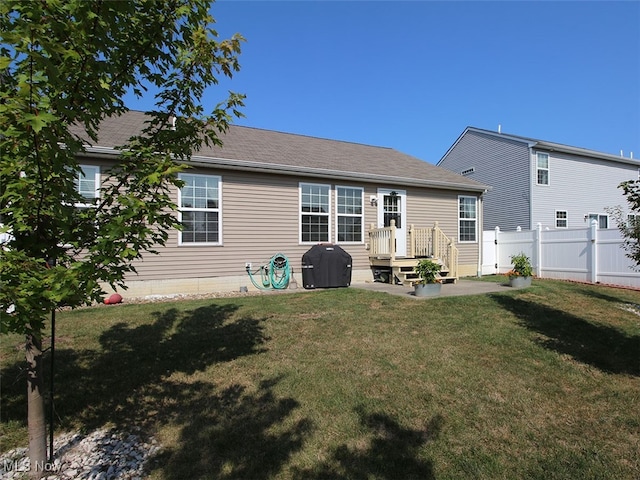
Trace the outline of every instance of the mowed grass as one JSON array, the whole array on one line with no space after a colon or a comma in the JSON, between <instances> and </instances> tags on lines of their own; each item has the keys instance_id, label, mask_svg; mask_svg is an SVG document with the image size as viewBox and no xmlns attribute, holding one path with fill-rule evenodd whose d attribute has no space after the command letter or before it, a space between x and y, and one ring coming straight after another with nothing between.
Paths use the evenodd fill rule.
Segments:
<instances>
[{"instance_id":1,"label":"mowed grass","mask_svg":"<svg viewBox=\"0 0 640 480\"><path fill-rule=\"evenodd\" d=\"M415 300L349 288L345 289L152 304L110 306L57 313L56 404L58 430L89 430L105 425L155 436L166 447L147 472L152 479L529 479L640 479L640 292L536 279L533 287L499 294ZM4 336L0 347L2 374L2 450L27 444L24 373L20 337Z\"/></svg>"}]
</instances>

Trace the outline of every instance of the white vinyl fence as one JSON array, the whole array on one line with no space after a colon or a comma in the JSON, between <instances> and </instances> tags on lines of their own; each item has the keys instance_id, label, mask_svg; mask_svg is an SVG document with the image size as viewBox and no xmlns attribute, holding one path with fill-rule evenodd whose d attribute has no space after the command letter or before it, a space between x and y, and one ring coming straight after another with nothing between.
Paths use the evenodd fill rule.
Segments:
<instances>
[{"instance_id":1,"label":"white vinyl fence","mask_svg":"<svg viewBox=\"0 0 640 480\"><path fill-rule=\"evenodd\" d=\"M531 259L535 275L544 278L562 279L636 287L640 287L640 272L634 262L625 255L625 251L622 247L623 239L618 229L598 229L595 220L590 227L582 229L543 230L540 224L536 230L502 232L497 226L495 231L483 231L483 258L482 275L504 273L512 268L510 257L523 252Z\"/></svg>"}]
</instances>

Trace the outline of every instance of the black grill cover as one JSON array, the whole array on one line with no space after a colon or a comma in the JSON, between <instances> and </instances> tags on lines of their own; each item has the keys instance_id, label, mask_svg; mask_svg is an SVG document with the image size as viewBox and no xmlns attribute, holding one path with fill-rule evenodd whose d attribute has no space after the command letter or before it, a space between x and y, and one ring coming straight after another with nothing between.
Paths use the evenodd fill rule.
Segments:
<instances>
[{"instance_id":1,"label":"black grill cover","mask_svg":"<svg viewBox=\"0 0 640 480\"><path fill-rule=\"evenodd\" d=\"M352 261L352 257L340 247L336 245L328 245L320 244L314 246L303 255L302 260L302 271L303 287L307 289L322 288L347 287L351 284Z\"/></svg>"}]
</instances>

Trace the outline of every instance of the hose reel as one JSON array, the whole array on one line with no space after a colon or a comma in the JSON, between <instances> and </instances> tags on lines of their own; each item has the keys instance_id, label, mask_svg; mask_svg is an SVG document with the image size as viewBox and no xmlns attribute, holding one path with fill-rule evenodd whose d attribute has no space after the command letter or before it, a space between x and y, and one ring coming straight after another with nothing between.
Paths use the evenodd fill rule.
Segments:
<instances>
[{"instance_id":1,"label":"hose reel","mask_svg":"<svg viewBox=\"0 0 640 480\"><path fill-rule=\"evenodd\" d=\"M253 285L260 290L274 290L284 289L288 287L291 277L291 270L288 259L283 253L278 253L271 257L269 261L258 268L257 270L251 271L250 265L245 268ZM257 282L254 276L260 276L260 282Z\"/></svg>"}]
</instances>

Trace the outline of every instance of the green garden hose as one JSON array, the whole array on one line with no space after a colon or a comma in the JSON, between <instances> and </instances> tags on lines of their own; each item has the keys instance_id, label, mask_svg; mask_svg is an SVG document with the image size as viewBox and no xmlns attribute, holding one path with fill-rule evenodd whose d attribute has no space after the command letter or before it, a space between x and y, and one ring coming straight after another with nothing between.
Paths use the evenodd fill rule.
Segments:
<instances>
[{"instance_id":1,"label":"green garden hose","mask_svg":"<svg viewBox=\"0 0 640 480\"><path fill-rule=\"evenodd\" d=\"M288 287L291 276L291 271L288 259L284 254L279 253L271 257L267 264L263 265L253 272L248 265L246 269L251 281L255 287L262 290L283 289ZM262 286L254 279L254 275L260 272Z\"/></svg>"}]
</instances>

